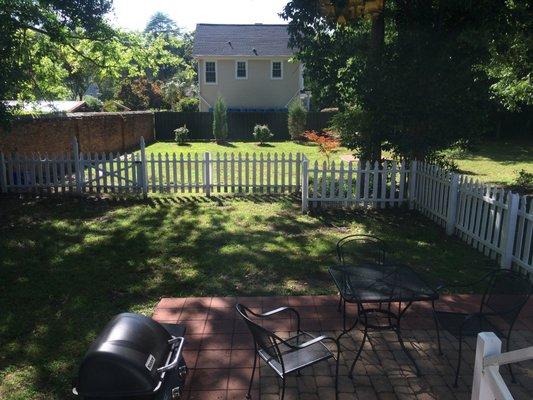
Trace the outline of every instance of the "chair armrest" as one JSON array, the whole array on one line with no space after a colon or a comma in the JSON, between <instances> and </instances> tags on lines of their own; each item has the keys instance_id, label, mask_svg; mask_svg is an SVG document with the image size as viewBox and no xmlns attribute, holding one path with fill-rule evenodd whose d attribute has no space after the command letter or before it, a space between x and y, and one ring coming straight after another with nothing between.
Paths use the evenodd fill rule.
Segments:
<instances>
[{"instance_id":1,"label":"chair armrest","mask_svg":"<svg viewBox=\"0 0 533 400\"><path fill-rule=\"evenodd\" d=\"M452 284L441 282L443 283L438 284L435 290L438 292L445 288L464 288L473 286L479 283L484 281L497 270L491 269L490 271L486 273L480 278L474 281L468 283L462 284Z\"/></svg>"},{"instance_id":2,"label":"chair armrest","mask_svg":"<svg viewBox=\"0 0 533 400\"><path fill-rule=\"evenodd\" d=\"M323 340L327 338L326 336L322 335L320 336L319 336L294 347L301 349L309 346L322 341Z\"/></svg>"},{"instance_id":3,"label":"chair armrest","mask_svg":"<svg viewBox=\"0 0 533 400\"><path fill-rule=\"evenodd\" d=\"M301 331L300 326L301 326L300 322L300 316L296 309L295 309L291 307L280 307L275 309L274 309L261 314L256 314L256 316L263 318L272 316L282 312L291 312L295 314L297 319L297 331L299 332Z\"/></svg>"}]
</instances>

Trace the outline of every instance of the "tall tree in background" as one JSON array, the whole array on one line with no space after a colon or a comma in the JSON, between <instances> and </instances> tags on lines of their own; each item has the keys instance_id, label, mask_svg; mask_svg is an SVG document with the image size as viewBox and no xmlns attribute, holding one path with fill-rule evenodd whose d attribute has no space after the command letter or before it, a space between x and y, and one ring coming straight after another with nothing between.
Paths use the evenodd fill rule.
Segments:
<instances>
[{"instance_id":1,"label":"tall tree in background","mask_svg":"<svg viewBox=\"0 0 533 400\"><path fill-rule=\"evenodd\" d=\"M181 32L175 21L171 19L168 15L162 12L157 12L151 16L145 28L144 32L152 34L156 36L160 34L166 34L180 36Z\"/></svg>"},{"instance_id":2,"label":"tall tree in background","mask_svg":"<svg viewBox=\"0 0 533 400\"><path fill-rule=\"evenodd\" d=\"M362 6L380 3L346 0L314 1L292 0L284 9L283 17L289 20L290 44L298 49L298 56L305 64L314 98L321 106L339 106L342 111L334 121L346 145L355 150L362 159L377 160L376 143L383 149L393 150L399 157L432 158L439 150L454 144L463 144L482 133L490 107L490 87L493 82L482 67L489 65L491 58L490 46L494 43L503 27L509 24L510 14L508 4L497 0L466 1L462 0L419 1L387 0L383 15L383 26L375 18L360 18Z\"/></svg>"},{"instance_id":3,"label":"tall tree in background","mask_svg":"<svg viewBox=\"0 0 533 400\"><path fill-rule=\"evenodd\" d=\"M112 4L111 0L95 0L91 1L79 0L42 0L38 1L26 0L0 0L0 47L2 56L0 58L0 99L16 98L22 85L27 85L34 81L33 66L39 62L38 54L31 53L30 48L27 44L29 32L35 32L48 37L51 42L71 47L72 40L83 38L89 38L94 41L104 41L113 36L113 31L108 27L103 18L111 9ZM9 118L9 114L4 105L0 102L0 123L5 125Z\"/></svg>"}]
</instances>

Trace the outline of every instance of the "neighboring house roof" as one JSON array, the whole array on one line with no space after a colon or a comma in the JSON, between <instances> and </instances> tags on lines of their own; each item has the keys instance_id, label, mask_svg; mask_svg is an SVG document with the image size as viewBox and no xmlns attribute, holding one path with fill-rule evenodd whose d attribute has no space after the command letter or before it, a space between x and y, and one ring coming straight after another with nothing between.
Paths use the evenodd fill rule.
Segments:
<instances>
[{"instance_id":1,"label":"neighboring house roof","mask_svg":"<svg viewBox=\"0 0 533 400\"><path fill-rule=\"evenodd\" d=\"M77 111L85 105L85 101L50 101L46 100L32 101L26 101L8 100L3 103L8 107L20 107L23 111L30 112L52 113L56 112L64 112L68 113Z\"/></svg>"},{"instance_id":2,"label":"neighboring house roof","mask_svg":"<svg viewBox=\"0 0 533 400\"><path fill-rule=\"evenodd\" d=\"M287 25L279 25L257 24L249 25L217 24L197 24L194 41L193 56L197 57L204 56L228 56L289 57L293 55L294 51L288 47L289 36L287 30Z\"/></svg>"}]
</instances>

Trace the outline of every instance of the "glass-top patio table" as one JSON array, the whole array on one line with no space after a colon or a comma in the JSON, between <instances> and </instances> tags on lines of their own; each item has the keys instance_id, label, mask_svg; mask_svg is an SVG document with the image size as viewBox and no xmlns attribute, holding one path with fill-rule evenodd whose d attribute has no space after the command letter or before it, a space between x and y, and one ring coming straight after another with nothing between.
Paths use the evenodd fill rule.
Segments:
<instances>
[{"instance_id":1,"label":"glass-top patio table","mask_svg":"<svg viewBox=\"0 0 533 400\"><path fill-rule=\"evenodd\" d=\"M438 299L438 293L427 284L416 272L406 265L393 263L383 264L362 263L355 265L341 265L330 267L329 271L342 297L342 305L343 331L339 338L355 328L360 320L364 328L363 333L363 339L350 369L350 376L353 376L353 371L368 336L368 330L393 330L396 334L402 349L414 365L418 376L420 372L417 364L405 347L401 334L401 319L413 302L420 301L434 301ZM346 303L352 303L357 304L358 313L354 323L348 328L346 324ZM397 302L397 311L393 311L392 306Z\"/></svg>"}]
</instances>

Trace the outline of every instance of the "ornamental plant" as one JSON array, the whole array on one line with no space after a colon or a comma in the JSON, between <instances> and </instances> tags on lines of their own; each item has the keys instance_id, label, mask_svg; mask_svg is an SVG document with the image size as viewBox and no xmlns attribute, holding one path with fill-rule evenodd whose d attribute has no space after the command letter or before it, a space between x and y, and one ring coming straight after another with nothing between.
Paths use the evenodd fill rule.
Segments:
<instances>
[{"instance_id":1,"label":"ornamental plant","mask_svg":"<svg viewBox=\"0 0 533 400\"><path fill-rule=\"evenodd\" d=\"M254 126L253 135L255 139L255 140L260 142L260 145L262 145L267 141L273 137L273 135L267 125L262 125L258 124Z\"/></svg>"},{"instance_id":2,"label":"ornamental plant","mask_svg":"<svg viewBox=\"0 0 533 400\"><path fill-rule=\"evenodd\" d=\"M228 132L227 113L226 106L224 100L219 96L214 106L213 125L213 134L218 144L225 142L228 136Z\"/></svg>"},{"instance_id":3,"label":"ornamental plant","mask_svg":"<svg viewBox=\"0 0 533 400\"><path fill-rule=\"evenodd\" d=\"M303 135L308 141L313 142L317 144L319 148L319 152L325 156L327 161L329 167L331 154L337 151L340 146L340 142L333 132L324 132L320 134L314 131L306 131Z\"/></svg>"},{"instance_id":4,"label":"ornamental plant","mask_svg":"<svg viewBox=\"0 0 533 400\"><path fill-rule=\"evenodd\" d=\"M297 100L292 101L288 109L288 130L292 140L300 140L303 133L304 133L306 126L307 115L307 111L303 105L300 99L295 99Z\"/></svg>"},{"instance_id":5,"label":"ornamental plant","mask_svg":"<svg viewBox=\"0 0 533 400\"><path fill-rule=\"evenodd\" d=\"M175 137L175 141L179 144L184 144L189 135L189 131L185 124L184 126L178 128L174 130Z\"/></svg>"}]
</instances>

